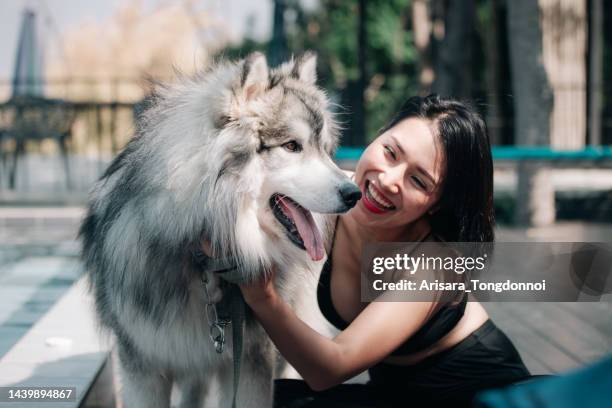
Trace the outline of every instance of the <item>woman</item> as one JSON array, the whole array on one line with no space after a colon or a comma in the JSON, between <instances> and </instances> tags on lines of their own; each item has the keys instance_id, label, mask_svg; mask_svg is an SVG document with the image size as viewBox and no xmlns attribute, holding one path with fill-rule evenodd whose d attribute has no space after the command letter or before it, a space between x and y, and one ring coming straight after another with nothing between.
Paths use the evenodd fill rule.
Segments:
<instances>
[{"instance_id":1,"label":"woman","mask_svg":"<svg viewBox=\"0 0 612 408\"><path fill-rule=\"evenodd\" d=\"M363 193L362 200L351 210L337 219L332 248L321 275L318 297L322 312L341 332L333 339L326 338L301 321L284 301L278 297L271 281L241 287L245 299L283 356L292 364L306 381L277 380L275 406L414 406L416 401L435 403L447 402L453 406L467 405L475 393L482 389L506 384L526 378L529 374L516 350L506 336L492 323L481 305L464 297L458 302L380 302L362 303L360 297L360 258L362 249L368 242L416 241L450 241L485 242L494 240L492 160L485 124L477 114L460 102L432 95L425 98L411 97L364 152L356 168L353 179ZM371 380L367 385L338 385L368 368Z\"/></svg>"}]
</instances>

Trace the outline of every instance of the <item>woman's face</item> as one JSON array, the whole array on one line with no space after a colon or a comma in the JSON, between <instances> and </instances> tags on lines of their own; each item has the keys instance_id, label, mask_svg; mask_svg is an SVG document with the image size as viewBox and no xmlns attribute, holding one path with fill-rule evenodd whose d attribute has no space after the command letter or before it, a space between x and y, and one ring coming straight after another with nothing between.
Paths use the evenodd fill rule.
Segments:
<instances>
[{"instance_id":1,"label":"woman's face","mask_svg":"<svg viewBox=\"0 0 612 408\"><path fill-rule=\"evenodd\" d=\"M350 213L359 224L372 227L395 228L406 226L418 219L434 206L439 197L439 187L444 175L444 159L433 131L431 122L418 118L409 118L402 121L381 135L368 146L359 160L355 173L355 181L363 193L362 198Z\"/></svg>"}]
</instances>

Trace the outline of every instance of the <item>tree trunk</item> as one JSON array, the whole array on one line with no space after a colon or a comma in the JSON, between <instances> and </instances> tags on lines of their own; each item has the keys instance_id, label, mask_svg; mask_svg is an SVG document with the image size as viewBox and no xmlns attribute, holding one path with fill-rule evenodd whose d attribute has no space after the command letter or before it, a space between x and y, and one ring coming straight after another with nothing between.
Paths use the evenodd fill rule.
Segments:
<instances>
[{"instance_id":1,"label":"tree trunk","mask_svg":"<svg viewBox=\"0 0 612 408\"><path fill-rule=\"evenodd\" d=\"M271 66L276 66L285 61L288 56L288 49L286 33L284 21L284 16L286 8L286 0L274 0L273 21L273 33L270 45L269 60Z\"/></svg>"},{"instance_id":2,"label":"tree trunk","mask_svg":"<svg viewBox=\"0 0 612 408\"><path fill-rule=\"evenodd\" d=\"M420 94L425 95L430 93L434 77L434 72L432 64L431 45L432 25L431 12L428 0L413 0L411 7L413 35L415 47L418 53L418 70Z\"/></svg>"},{"instance_id":3,"label":"tree trunk","mask_svg":"<svg viewBox=\"0 0 612 408\"><path fill-rule=\"evenodd\" d=\"M437 12L442 12L444 24L443 28L434 27L434 37L439 40L434 56L435 75L432 90L440 95L464 98L471 98L472 84L472 49L475 14L474 0L454 0L436 5ZM434 25L439 24L434 21Z\"/></svg>"},{"instance_id":4,"label":"tree trunk","mask_svg":"<svg viewBox=\"0 0 612 408\"><path fill-rule=\"evenodd\" d=\"M590 0L590 11L589 28L590 32L589 49L589 123L588 128L589 140L589 144L595 146L601 145L602 141L601 129L602 100L603 96L601 91L603 84L603 19L604 17L603 0Z\"/></svg>"},{"instance_id":5,"label":"tree trunk","mask_svg":"<svg viewBox=\"0 0 612 408\"><path fill-rule=\"evenodd\" d=\"M367 82L366 58L367 52L366 26L367 22L367 0L359 0L359 14L357 39L358 41L358 62L359 76L357 84L357 97L355 109L353 117L353 132L355 139L353 145L363 146L365 143L366 118L365 93Z\"/></svg>"},{"instance_id":6,"label":"tree trunk","mask_svg":"<svg viewBox=\"0 0 612 408\"><path fill-rule=\"evenodd\" d=\"M543 61L554 95L554 105L550 122L551 146L557 149L584 149L586 138L587 116L587 81L586 58L587 32L586 4L587 0L539 0L542 12L543 56Z\"/></svg>"},{"instance_id":7,"label":"tree trunk","mask_svg":"<svg viewBox=\"0 0 612 408\"><path fill-rule=\"evenodd\" d=\"M540 146L549 145L549 121L553 100L546 73L542 63L542 35L540 27L540 12L537 2L530 0L513 0L507 2L508 31L515 116L515 141L517 145ZM544 225L554 222L555 216L554 194L549 175L549 170L545 165L523 160L519 165L515 215L515 223L523 225Z\"/></svg>"},{"instance_id":8,"label":"tree trunk","mask_svg":"<svg viewBox=\"0 0 612 408\"><path fill-rule=\"evenodd\" d=\"M504 126L504 120L501 108L502 103L501 98L500 80L501 76L501 63L499 42L499 31L500 23L499 8L500 10L499 0L491 0L489 4L490 10L490 18L486 25L481 28L481 33L485 46L486 68L486 74L485 81L487 93L487 103L488 107L487 111L486 120L491 144L496 145L502 144L503 139L501 130Z\"/></svg>"}]
</instances>

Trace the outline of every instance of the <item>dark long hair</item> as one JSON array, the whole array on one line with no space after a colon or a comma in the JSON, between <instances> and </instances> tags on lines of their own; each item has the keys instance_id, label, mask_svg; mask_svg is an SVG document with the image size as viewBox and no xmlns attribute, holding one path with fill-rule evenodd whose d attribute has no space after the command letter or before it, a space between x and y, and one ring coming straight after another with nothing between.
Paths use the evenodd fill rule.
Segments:
<instances>
[{"instance_id":1,"label":"dark long hair","mask_svg":"<svg viewBox=\"0 0 612 408\"><path fill-rule=\"evenodd\" d=\"M412 97L407 100L386 126L381 129L379 134L383 133L405 119L414 117L427 120L434 124L434 130L443 149L446 163L446 169L436 210L429 218L433 232L450 242L492 242L494 238L493 175L493 166L490 144L485 123L481 117L469 104L433 94L426 97Z\"/></svg>"}]
</instances>

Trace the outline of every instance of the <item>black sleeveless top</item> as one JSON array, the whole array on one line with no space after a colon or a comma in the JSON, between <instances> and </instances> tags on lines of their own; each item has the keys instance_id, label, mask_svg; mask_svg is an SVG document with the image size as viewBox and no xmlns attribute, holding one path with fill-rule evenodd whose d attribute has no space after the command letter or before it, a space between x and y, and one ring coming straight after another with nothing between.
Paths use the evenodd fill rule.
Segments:
<instances>
[{"instance_id":1,"label":"black sleeveless top","mask_svg":"<svg viewBox=\"0 0 612 408\"><path fill-rule=\"evenodd\" d=\"M456 305L450 305L441 307L418 331L405 342L392 352L392 355L402 355L411 354L425 349L438 341L452 330L462 317L464 313L467 302L467 296L463 296L462 300ZM317 290L317 298L319 307L324 317L339 330L343 330L347 328L349 324L338 313L333 304L331 296L331 278L333 246L335 238L335 230L334 231L331 248L327 259L322 269ZM337 218L335 229L337 228Z\"/></svg>"}]
</instances>

